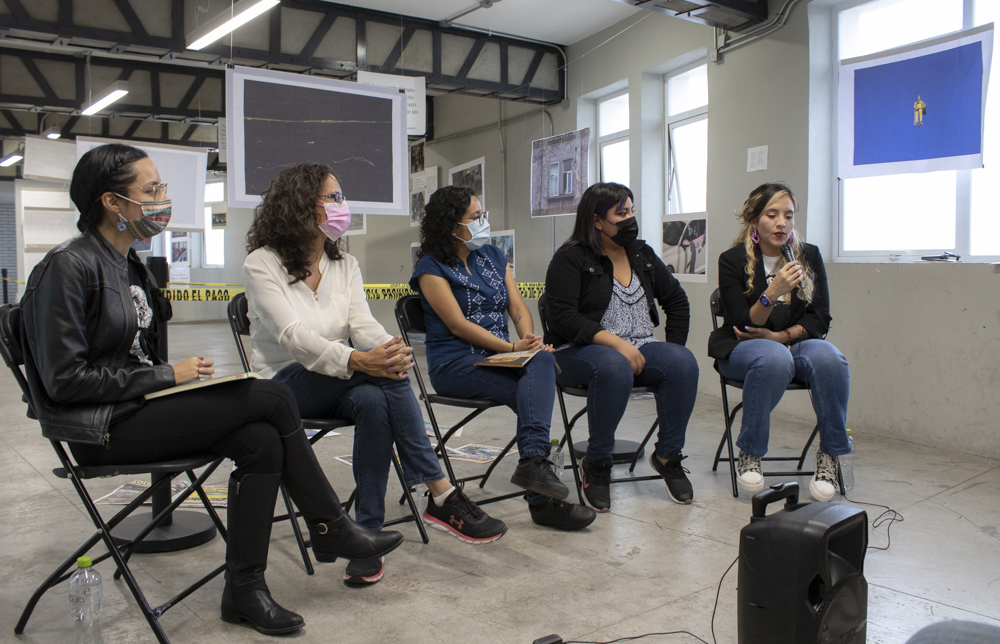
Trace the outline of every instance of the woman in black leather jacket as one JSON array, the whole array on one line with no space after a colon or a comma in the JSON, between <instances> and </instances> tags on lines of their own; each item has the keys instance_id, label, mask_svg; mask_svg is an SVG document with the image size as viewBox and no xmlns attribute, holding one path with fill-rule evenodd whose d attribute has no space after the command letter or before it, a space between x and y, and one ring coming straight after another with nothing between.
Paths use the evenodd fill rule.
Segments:
<instances>
[{"instance_id":1,"label":"woman in black leather jacket","mask_svg":"<svg viewBox=\"0 0 1000 644\"><path fill-rule=\"evenodd\" d=\"M617 183L598 183L589 187L580 200L573 235L555 254L547 270L544 300L548 323L543 342L555 346L560 385L588 387L587 415L591 439L582 465L585 493L590 504L603 513L610 510L609 484L615 432L623 415L633 386L654 386L659 424L658 441L649 463L665 479L668 494L676 503L687 504L693 500L693 491L681 462L687 424L694 405L699 374L694 354L685 348L689 322L688 296L651 247L637 238L638 228L633 209L633 192ZM665 342L655 339L652 329L659 324L657 302L666 314Z\"/></svg>"},{"instance_id":2,"label":"woman in black leather jacket","mask_svg":"<svg viewBox=\"0 0 1000 644\"><path fill-rule=\"evenodd\" d=\"M79 212L80 235L52 249L32 271L21 304L26 376L45 438L68 442L77 461L87 465L159 462L207 452L231 458L237 464L229 483L227 553L222 618L229 622L246 621L263 634L289 633L304 627L303 617L281 607L271 598L263 577L278 485L282 481L307 520L316 560L367 559L384 555L402 543L401 533L375 531L355 525L342 509L303 432L295 400L284 384L265 379L230 382L145 401L143 395L214 374L213 361L197 355L172 366L160 360L149 306L151 280L130 245L137 239L147 240L167 227L171 205L155 165L141 149L112 143L91 150L82 157L74 171L70 192Z\"/></svg>"}]
</instances>

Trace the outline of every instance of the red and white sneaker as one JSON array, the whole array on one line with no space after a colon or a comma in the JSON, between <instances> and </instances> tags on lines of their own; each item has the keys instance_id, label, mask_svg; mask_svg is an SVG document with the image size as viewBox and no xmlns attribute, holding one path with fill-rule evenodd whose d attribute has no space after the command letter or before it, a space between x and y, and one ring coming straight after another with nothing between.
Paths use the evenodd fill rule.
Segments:
<instances>
[{"instance_id":1,"label":"red and white sneaker","mask_svg":"<svg viewBox=\"0 0 1000 644\"><path fill-rule=\"evenodd\" d=\"M373 584L381 580L384 575L384 565L385 557L379 557L379 558L367 560L351 560L345 570L344 580L345 584L360 585Z\"/></svg>"}]
</instances>

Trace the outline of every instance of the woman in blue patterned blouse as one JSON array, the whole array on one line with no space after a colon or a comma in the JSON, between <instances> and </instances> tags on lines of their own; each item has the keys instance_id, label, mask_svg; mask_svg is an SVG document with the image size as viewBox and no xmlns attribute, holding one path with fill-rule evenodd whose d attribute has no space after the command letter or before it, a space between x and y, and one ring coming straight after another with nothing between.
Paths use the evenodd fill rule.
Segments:
<instances>
[{"instance_id":1,"label":"woman in blue patterned blouse","mask_svg":"<svg viewBox=\"0 0 1000 644\"><path fill-rule=\"evenodd\" d=\"M410 285L420 294L427 332L426 341L429 376L436 391L442 395L493 400L507 406L517 414L516 436L520 459L511 482L524 488L534 523L566 530L579 530L592 523L597 515L591 509L565 502L569 490L554 473L548 456L551 446L549 436L555 386L555 360L550 346L543 345L541 337L533 333L533 318L518 290L504 253L490 244L488 213L482 211L479 200L469 188L445 186L431 196L421 228L421 245ZM475 366L483 358L498 352L539 351L526 366L517 369ZM507 317L508 313L521 339L513 342L508 333Z\"/></svg>"}]
</instances>

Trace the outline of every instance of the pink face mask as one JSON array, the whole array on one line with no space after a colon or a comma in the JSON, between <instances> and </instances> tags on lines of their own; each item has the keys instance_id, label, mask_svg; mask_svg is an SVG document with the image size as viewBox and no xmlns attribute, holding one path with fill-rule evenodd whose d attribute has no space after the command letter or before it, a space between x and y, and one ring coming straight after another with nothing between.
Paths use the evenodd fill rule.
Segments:
<instances>
[{"instance_id":1,"label":"pink face mask","mask_svg":"<svg viewBox=\"0 0 1000 644\"><path fill-rule=\"evenodd\" d=\"M331 202L323 205L327 215L327 220L317 226L333 241L337 241L347 230L351 222L351 214L346 201L342 203Z\"/></svg>"}]
</instances>

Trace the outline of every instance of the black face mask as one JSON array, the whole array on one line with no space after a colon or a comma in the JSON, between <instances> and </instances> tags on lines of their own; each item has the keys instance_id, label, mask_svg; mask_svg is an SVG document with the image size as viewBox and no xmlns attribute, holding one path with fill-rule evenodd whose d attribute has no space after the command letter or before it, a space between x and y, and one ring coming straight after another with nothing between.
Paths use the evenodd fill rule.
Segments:
<instances>
[{"instance_id":1,"label":"black face mask","mask_svg":"<svg viewBox=\"0 0 1000 644\"><path fill-rule=\"evenodd\" d=\"M610 239L623 248L637 239L638 235L638 225L634 216L616 223L617 233L613 236L608 236Z\"/></svg>"}]
</instances>

